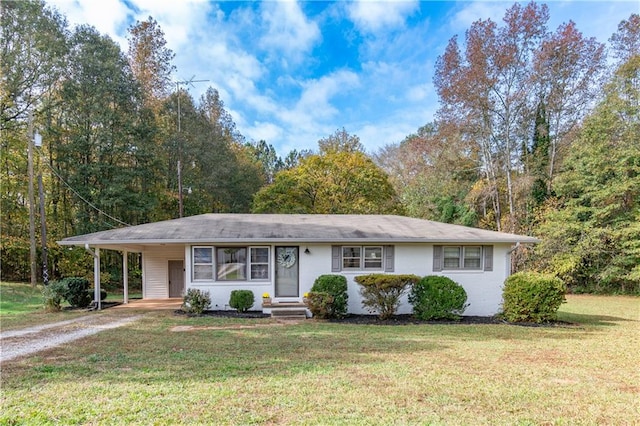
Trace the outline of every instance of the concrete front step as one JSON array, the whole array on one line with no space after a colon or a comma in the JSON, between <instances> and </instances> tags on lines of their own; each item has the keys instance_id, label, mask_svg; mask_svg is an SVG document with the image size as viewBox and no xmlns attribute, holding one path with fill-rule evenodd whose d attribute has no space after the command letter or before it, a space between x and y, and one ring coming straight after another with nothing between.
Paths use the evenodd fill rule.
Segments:
<instances>
[{"instance_id":1,"label":"concrete front step","mask_svg":"<svg viewBox=\"0 0 640 426\"><path fill-rule=\"evenodd\" d=\"M284 307L271 307L271 317L277 319L306 319L307 317L306 313L306 309L302 308Z\"/></svg>"}]
</instances>

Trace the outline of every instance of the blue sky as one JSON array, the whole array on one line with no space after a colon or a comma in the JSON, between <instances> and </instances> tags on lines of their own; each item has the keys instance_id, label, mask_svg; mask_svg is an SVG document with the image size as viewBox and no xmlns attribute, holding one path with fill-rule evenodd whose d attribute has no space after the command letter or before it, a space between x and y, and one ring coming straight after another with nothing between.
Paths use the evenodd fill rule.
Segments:
<instances>
[{"instance_id":1,"label":"blue sky","mask_svg":"<svg viewBox=\"0 0 640 426\"><path fill-rule=\"evenodd\" d=\"M432 82L435 62L452 36L457 34L462 41L465 30L476 20L490 18L499 23L513 1L404 1L304 2L282 1L251 2L235 1L141 0L46 0L66 16L71 25L88 24L109 35L127 51L127 27L152 15L163 29L169 47L175 52L176 80L210 80L188 88L196 100L210 85L218 89L240 132L249 140L266 140L283 156L293 149L316 149L318 140L344 127L350 134L357 134L368 152L374 152L384 145L398 142L434 118L439 103ZM605 43L617 27L619 22L640 11L640 2L635 1L549 1L550 17L548 28L553 31L562 23L573 20L584 35Z\"/></svg>"}]
</instances>

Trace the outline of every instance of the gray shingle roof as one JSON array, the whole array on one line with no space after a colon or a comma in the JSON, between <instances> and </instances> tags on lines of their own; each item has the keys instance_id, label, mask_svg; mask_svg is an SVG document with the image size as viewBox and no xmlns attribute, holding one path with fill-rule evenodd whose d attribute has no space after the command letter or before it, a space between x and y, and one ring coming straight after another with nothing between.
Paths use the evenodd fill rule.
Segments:
<instances>
[{"instance_id":1,"label":"gray shingle roof","mask_svg":"<svg viewBox=\"0 0 640 426\"><path fill-rule=\"evenodd\" d=\"M63 245L86 245L107 247L112 246L187 243L302 243L322 242L327 243L388 243L411 242L436 243L534 243L539 241L532 237L498 232L407 217L390 215L305 215L271 214L205 214L93 233L66 238L58 242Z\"/></svg>"}]
</instances>

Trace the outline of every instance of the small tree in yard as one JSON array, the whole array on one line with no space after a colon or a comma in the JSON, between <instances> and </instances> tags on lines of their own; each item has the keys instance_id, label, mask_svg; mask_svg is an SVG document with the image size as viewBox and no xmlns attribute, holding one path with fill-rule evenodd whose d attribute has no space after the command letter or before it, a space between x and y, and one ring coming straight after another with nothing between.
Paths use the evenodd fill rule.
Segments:
<instances>
[{"instance_id":1,"label":"small tree in yard","mask_svg":"<svg viewBox=\"0 0 640 426\"><path fill-rule=\"evenodd\" d=\"M463 287L448 277L431 275L424 277L420 281L413 285L408 296L408 300L413 306L414 317L423 320L450 319L459 319L462 314L468 305L465 303L467 299L467 294Z\"/></svg>"},{"instance_id":2,"label":"small tree in yard","mask_svg":"<svg viewBox=\"0 0 640 426\"><path fill-rule=\"evenodd\" d=\"M503 293L503 315L506 320L512 322L529 322L540 323L555 320L560 305L565 302L566 286L562 280L552 275L530 272L519 272L508 277L505 283Z\"/></svg>"},{"instance_id":3,"label":"small tree in yard","mask_svg":"<svg viewBox=\"0 0 640 426\"><path fill-rule=\"evenodd\" d=\"M323 319L332 318L334 310L334 298L331 294L324 292L310 292L307 297L307 305L312 314L314 318Z\"/></svg>"},{"instance_id":4,"label":"small tree in yard","mask_svg":"<svg viewBox=\"0 0 640 426\"><path fill-rule=\"evenodd\" d=\"M249 290L233 290L230 295L229 305L240 312L246 312L254 305L255 299L253 292Z\"/></svg>"},{"instance_id":5,"label":"small tree in yard","mask_svg":"<svg viewBox=\"0 0 640 426\"><path fill-rule=\"evenodd\" d=\"M348 287L346 278L341 275L334 275L329 274L319 276L315 281L311 289L311 292L308 297L308 306L313 315L319 318L339 318L343 317L347 314L348 306Z\"/></svg>"},{"instance_id":6,"label":"small tree in yard","mask_svg":"<svg viewBox=\"0 0 640 426\"><path fill-rule=\"evenodd\" d=\"M44 286L43 291L44 305L46 310L50 312L59 311L61 310L61 305L65 294L67 290L67 287L64 281L50 281L48 285Z\"/></svg>"},{"instance_id":7,"label":"small tree in yard","mask_svg":"<svg viewBox=\"0 0 640 426\"><path fill-rule=\"evenodd\" d=\"M371 274L354 277L354 279L361 287L360 292L363 298L362 305L370 312L378 312L379 318L383 320L391 318L395 314L400 302L400 298L405 292L408 286L412 285L419 281L420 277L413 275L398 275L376 274Z\"/></svg>"},{"instance_id":8,"label":"small tree in yard","mask_svg":"<svg viewBox=\"0 0 640 426\"><path fill-rule=\"evenodd\" d=\"M211 299L208 290L207 292L196 289L190 288L186 293L183 299L182 309L188 313L200 315L208 308L211 303Z\"/></svg>"}]
</instances>

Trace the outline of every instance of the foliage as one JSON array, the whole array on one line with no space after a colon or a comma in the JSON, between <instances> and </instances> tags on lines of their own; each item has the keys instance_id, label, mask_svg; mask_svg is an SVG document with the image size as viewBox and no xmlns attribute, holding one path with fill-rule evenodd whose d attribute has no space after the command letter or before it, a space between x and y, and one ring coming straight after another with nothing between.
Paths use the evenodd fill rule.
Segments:
<instances>
[{"instance_id":1,"label":"foliage","mask_svg":"<svg viewBox=\"0 0 640 426\"><path fill-rule=\"evenodd\" d=\"M536 108L543 102L548 132L549 150L535 151L549 164L542 179L551 187L563 149L571 140L567 137L584 116L591 101L598 93L598 80L604 70L605 63L604 46L592 39L585 39L572 22L560 26L555 33L549 33L546 26L549 19L549 11L546 5L531 2L526 4L516 3L506 11L501 25L489 19L475 21L467 31L462 45L453 37L436 63L434 82L441 102L439 121L460 129L463 139L474 141L481 160L481 170L488 189L478 205L478 212L486 218L490 209L494 227L499 230L516 231L526 223L527 217L522 217L522 200L532 193L518 187L532 184L536 179L520 179L523 155L527 151L532 128L536 125Z\"/></svg>"},{"instance_id":2,"label":"foliage","mask_svg":"<svg viewBox=\"0 0 640 426\"><path fill-rule=\"evenodd\" d=\"M555 185L556 199L548 201L539 232L543 240L537 248L536 265L538 269L552 273L562 278L573 291L606 292L640 292L640 143L640 125L637 102L639 96L640 54L620 67L605 91L606 98L586 121Z\"/></svg>"},{"instance_id":3,"label":"foliage","mask_svg":"<svg viewBox=\"0 0 640 426\"><path fill-rule=\"evenodd\" d=\"M183 298L182 309L187 313L199 315L209 308L211 301L210 295L208 291L204 291L197 289L189 288Z\"/></svg>"},{"instance_id":4,"label":"foliage","mask_svg":"<svg viewBox=\"0 0 640 426\"><path fill-rule=\"evenodd\" d=\"M230 295L229 306L241 312L245 312L249 310L254 304L255 300L254 293L250 290L232 290Z\"/></svg>"},{"instance_id":5,"label":"foliage","mask_svg":"<svg viewBox=\"0 0 640 426\"><path fill-rule=\"evenodd\" d=\"M411 287L408 298L409 303L413 305L413 312L416 317L423 320L452 319L459 319L462 314L468 305L466 304L467 296L466 292L463 287L448 277L434 275L424 277Z\"/></svg>"},{"instance_id":6,"label":"foliage","mask_svg":"<svg viewBox=\"0 0 640 426\"><path fill-rule=\"evenodd\" d=\"M341 275L336 275L329 274L320 276L315 280L310 292L317 293L325 293L331 295L332 299L328 308L328 318L340 318L346 315L348 310L348 286L346 278Z\"/></svg>"},{"instance_id":7,"label":"foliage","mask_svg":"<svg viewBox=\"0 0 640 426\"><path fill-rule=\"evenodd\" d=\"M274 183L261 189L255 196L252 211L256 213L304 213L327 214L389 214L401 212L397 196L386 174L363 152L330 151L321 155L310 155L301 159L298 167L278 172L275 177Z\"/></svg>"},{"instance_id":8,"label":"foliage","mask_svg":"<svg viewBox=\"0 0 640 426\"><path fill-rule=\"evenodd\" d=\"M512 322L529 322L540 323L555 320L557 312L561 304L565 302L566 287L562 280L551 275L532 272L519 272L508 277L505 283L503 291L503 315L506 320Z\"/></svg>"},{"instance_id":9,"label":"foliage","mask_svg":"<svg viewBox=\"0 0 640 426\"><path fill-rule=\"evenodd\" d=\"M364 153L365 149L358 136L349 134L344 127L341 129L336 130L333 134L328 137L320 139L318 142L319 152L321 155L333 152L360 152Z\"/></svg>"},{"instance_id":10,"label":"foliage","mask_svg":"<svg viewBox=\"0 0 640 426\"><path fill-rule=\"evenodd\" d=\"M334 296L326 292L320 292L312 291L308 293L307 300L307 306L314 318L322 319L335 318L334 313L334 303L335 299Z\"/></svg>"},{"instance_id":11,"label":"foliage","mask_svg":"<svg viewBox=\"0 0 640 426\"><path fill-rule=\"evenodd\" d=\"M414 284L420 280L419 276L404 274L371 274L367 275L357 276L353 279L361 286L362 304L370 313L378 312L380 319L389 319L395 314L400 303L400 298L406 291L407 287Z\"/></svg>"},{"instance_id":12,"label":"foliage","mask_svg":"<svg viewBox=\"0 0 640 426\"><path fill-rule=\"evenodd\" d=\"M469 142L463 138L456 128L435 122L421 127L416 134L409 135L401 143L384 146L375 156L376 161L387 173L405 208L408 215L443 222L473 226L477 224L477 214L471 203L466 199L466 195L479 177L477 171L479 164L477 152Z\"/></svg>"},{"instance_id":13,"label":"foliage","mask_svg":"<svg viewBox=\"0 0 640 426\"><path fill-rule=\"evenodd\" d=\"M73 307L82 308L88 307L92 300L92 296L89 290L90 284L86 278L82 277L68 277L61 280L66 288L64 296L65 300Z\"/></svg>"},{"instance_id":14,"label":"foliage","mask_svg":"<svg viewBox=\"0 0 640 426\"><path fill-rule=\"evenodd\" d=\"M66 282L63 280L59 281L50 281L48 285L43 287L42 291L44 302L44 306L47 311L51 312L60 311L62 303L68 290Z\"/></svg>"}]
</instances>

